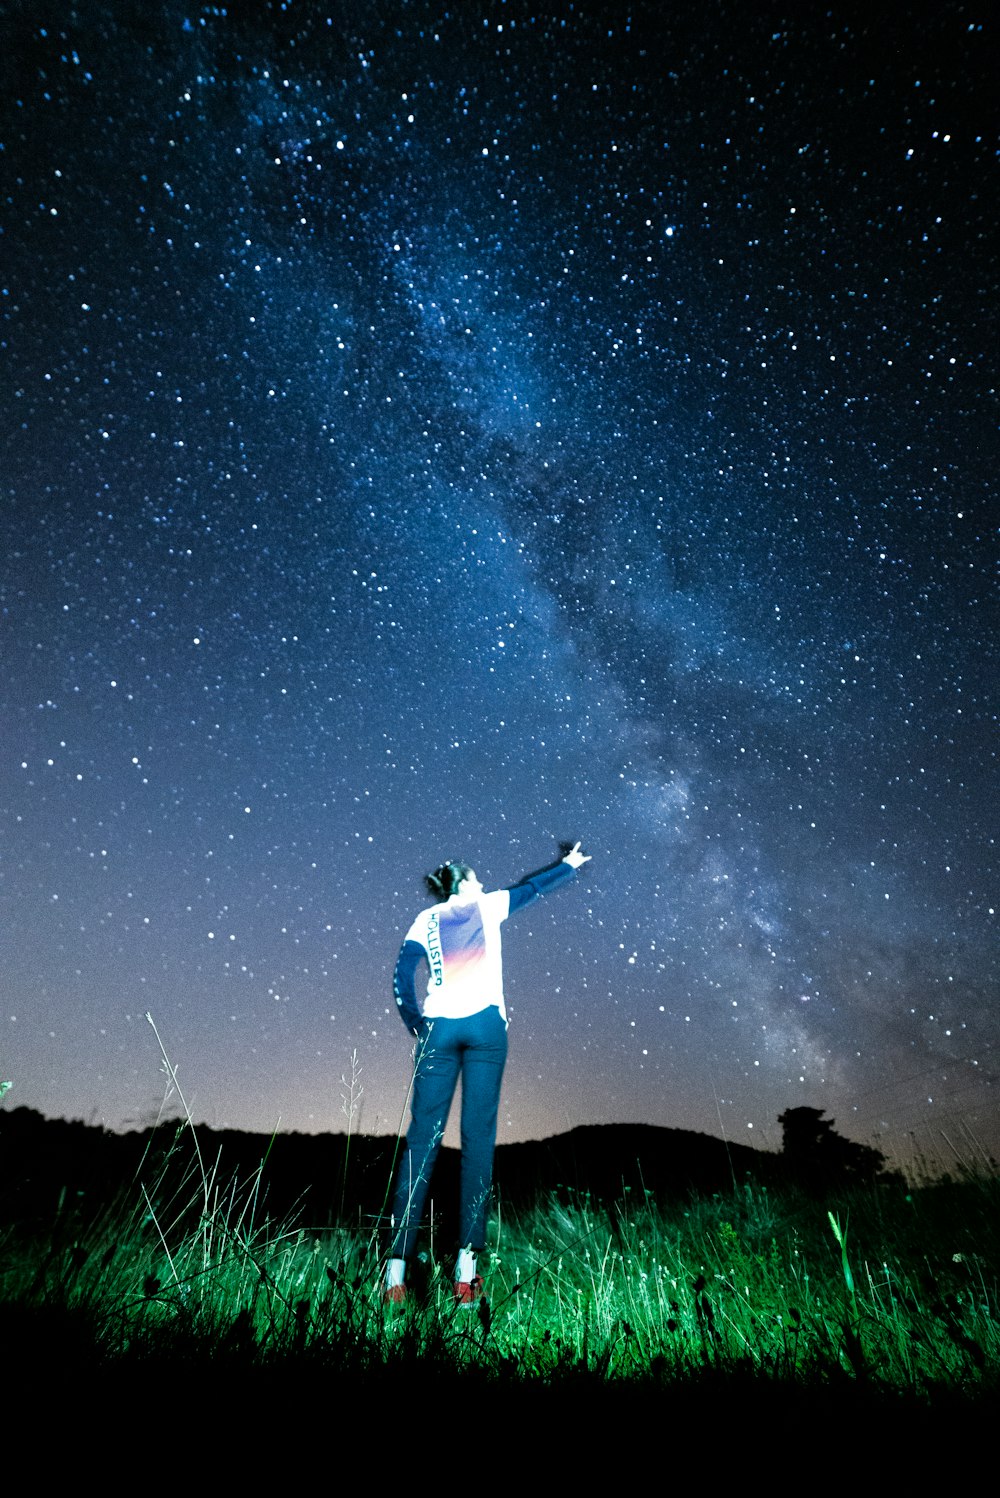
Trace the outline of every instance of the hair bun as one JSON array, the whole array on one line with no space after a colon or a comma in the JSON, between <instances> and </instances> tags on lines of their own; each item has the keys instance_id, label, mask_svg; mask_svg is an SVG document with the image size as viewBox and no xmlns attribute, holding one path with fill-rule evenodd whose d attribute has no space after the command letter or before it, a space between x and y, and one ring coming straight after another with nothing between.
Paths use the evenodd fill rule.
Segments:
<instances>
[{"instance_id":1,"label":"hair bun","mask_svg":"<svg viewBox=\"0 0 1000 1498\"><path fill-rule=\"evenodd\" d=\"M449 899L458 889L471 870L467 864L456 862L449 862L442 865L431 874L425 876L425 882L432 895L439 899Z\"/></svg>"}]
</instances>

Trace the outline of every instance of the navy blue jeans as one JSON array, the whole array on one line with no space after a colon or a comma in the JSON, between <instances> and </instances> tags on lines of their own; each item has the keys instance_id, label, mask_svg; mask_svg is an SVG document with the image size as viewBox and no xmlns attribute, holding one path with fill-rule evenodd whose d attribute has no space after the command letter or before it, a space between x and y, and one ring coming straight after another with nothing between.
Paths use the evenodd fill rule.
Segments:
<instances>
[{"instance_id":1,"label":"navy blue jeans","mask_svg":"<svg viewBox=\"0 0 1000 1498\"><path fill-rule=\"evenodd\" d=\"M396 1179L392 1211L393 1257L409 1258L413 1251L433 1170L460 1074L462 1079L461 1148L461 1180L459 1246L484 1247L486 1214L491 1186L500 1089L507 1053L506 1025L497 1007L493 1005L464 1019L438 1018L430 1021L417 1049L413 1086L411 1122Z\"/></svg>"}]
</instances>

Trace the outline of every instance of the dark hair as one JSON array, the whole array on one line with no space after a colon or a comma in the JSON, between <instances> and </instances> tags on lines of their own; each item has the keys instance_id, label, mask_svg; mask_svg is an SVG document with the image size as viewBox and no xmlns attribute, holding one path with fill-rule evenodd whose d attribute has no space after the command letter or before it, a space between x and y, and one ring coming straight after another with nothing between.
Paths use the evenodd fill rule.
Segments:
<instances>
[{"instance_id":1,"label":"dark hair","mask_svg":"<svg viewBox=\"0 0 1000 1498\"><path fill-rule=\"evenodd\" d=\"M462 881L472 873L472 867L464 863L448 862L439 867L431 874L425 876L425 881L430 893L440 900L446 900L456 893Z\"/></svg>"}]
</instances>

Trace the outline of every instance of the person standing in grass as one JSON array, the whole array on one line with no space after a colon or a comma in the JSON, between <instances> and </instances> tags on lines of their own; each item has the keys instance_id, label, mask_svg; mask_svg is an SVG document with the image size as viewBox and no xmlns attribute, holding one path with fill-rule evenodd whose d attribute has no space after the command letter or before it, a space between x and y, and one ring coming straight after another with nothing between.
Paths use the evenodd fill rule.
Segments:
<instances>
[{"instance_id":1,"label":"person standing in grass","mask_svg":"<svg viewBox=\"0 0 1000 1498\"><path fill-rule=\"evenodd\" d=\"M413 1250L433 1169L460 1074L462 1079L460 1247L453 1278L456 1303L472 1305L481 1297L483 1283L475 1259L485 1240L485 1222L491 1183L501 1082L507 1055L507 1019L503 995L500 927L507 917L573 878L590 856L582 854L579 841L556 863L507 888L487 893L469 864L450 862L441 866L425 880L437 903L420 913L407 932L395 966L393 989L400 1015L417 1041L412 1089L412 1117L394 1186L391 1223L393 1234L384 1287L384 1300L396 1304L406 1300L405 1265ZM424 961L430 969L424 998L418 1000L416 975Z\"/></svg>"}]
</instances>

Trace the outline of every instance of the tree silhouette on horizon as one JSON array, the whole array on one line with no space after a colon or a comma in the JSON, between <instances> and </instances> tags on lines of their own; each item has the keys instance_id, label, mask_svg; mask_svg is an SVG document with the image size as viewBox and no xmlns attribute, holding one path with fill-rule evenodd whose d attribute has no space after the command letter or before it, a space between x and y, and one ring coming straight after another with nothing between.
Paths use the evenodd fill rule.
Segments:
<instances>
[{"instance_id":1,"label":"tree silhouette on horizon","mask_svg":"<svg viewBox=\"0 0 1000 1498\"><path fill-rule=\"evenodd\" d=\"M792 1178L805 1185L826 1187L831 1185L872 1181L884 1170L885 1156L872 1146L857 1144L834 1131L835 1120L825 1118L823 1110L805 1106L785 1110L778 1118L783 1134L782 1155Z\"/></svg>"}]
</instances>

